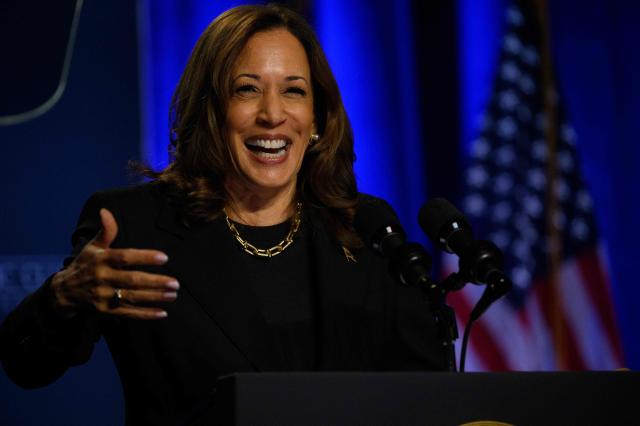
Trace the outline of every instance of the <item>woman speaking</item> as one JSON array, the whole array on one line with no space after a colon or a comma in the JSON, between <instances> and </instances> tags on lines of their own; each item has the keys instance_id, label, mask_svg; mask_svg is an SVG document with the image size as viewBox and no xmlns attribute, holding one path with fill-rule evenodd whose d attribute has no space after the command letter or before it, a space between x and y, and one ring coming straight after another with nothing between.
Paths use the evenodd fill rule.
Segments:
<instances>
[{"instance_id":1,"label":"woman speaking","mask_svg":"<svg viewBox=\"0 0 640 426\"><path fill-rule=\"evenodd\" d=\"M69 367L87 362L97 339L105 337L123 384L127 424L170 425L183 421L223 374L244 371L426 370L443 369L445 358L435 338L435 328L418 290L403 287L390 275L387 263L363 244L352 223L363 195L358 193L353 170L353 137L334 77L312 29L300 16L282 7L273 5L235 7L216 18L199 38L175 92L171 108L171 164L161 172L143 171L152 181L132 188L96 193L86 203L73 236L74 251L62 268L8 315L0 330L0 357L8 375L23 387L43 386L57 379Z\"/></svg>"}]
</instances>

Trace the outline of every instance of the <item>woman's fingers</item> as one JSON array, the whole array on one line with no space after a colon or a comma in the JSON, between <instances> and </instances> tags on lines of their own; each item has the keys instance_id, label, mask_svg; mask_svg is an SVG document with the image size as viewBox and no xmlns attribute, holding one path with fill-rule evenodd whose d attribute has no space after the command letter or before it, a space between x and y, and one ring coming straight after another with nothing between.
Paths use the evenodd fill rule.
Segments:
<instances>
[{"instance_id":1,"label":"woman's fingers","mask_svg":"<svg viewBox=\"0 0 640 426\"><path fill-rule=\"evenodd\" d=\"M124 305L112 309L109 313L134 319L147 320L155 320L162 319L167 317L167 313L164 309L145 307L130 306Z\"/></svg>"},{"instance_id":2,"label":"woman's fingers","mask_svg":"<svg viewBox=\"0 0 640 426\"><path fill-rule=\"evenodd\" d=\"M167 312L163 308L154 306L154 304L173 302L177 297L177 292L173 291L155 290L136 290L117 288L113 288L103 285L96 288L94 296L97 298L94 304L99 312L111 315L122 316L139 319L161 319L167 317Z\"/></svg>"},{"instance_id":3,"label":"woman's fingers","mask_svg":"<svg viewBox=\"0 0 640 426\"><path fill-rule=\"evenodd\" d=\"M161 265L167 262L168 258L167 255L162 252L157 250L141 249L109 249L102 251L97 251L96 256L100 257L103 261L111 266L118 267L141 265Z\"/></svg>"},{"instance_id":4,"label":"woman's fingers","mask_svg":"<svg viewBox=\"0 0 640 426\"><path fill-rule=\"evenodd\" d=\"M168 259L166 254L158 250L138 249L114 249L110 248L118 233L118 226L111 212L104 208L100 210L101 230L83 249L70 266L56 275L52 287L56 295L56 303L63 307L84 307L91 306L97 311L109 314L141 319L157 319L167 317L166 310L151 305L175 301L177 297L178 283L176 279L169 276L133 270L130 267L160 265L165 264Z\"/></svg>"},{"instance_id":5,"label":"woman's fingers","mask_svg":"<svg viewBox=\"0 0 640 426\"><path fill-rule=\"evenodd\" d=\"M108 283L115 288L130 289L147 289L159 291L175 291L179 289L179 284L175 278L169 276L138 271L129 271L110 269L101 277L101 281Z\"/></svg>"},{"instance_id":6,"label":"woman's fingers","mask_svg":"<svg viewBox=\"0 0 640 426\"><path fill-rule=\"evenodd\" d=\"M119 304L124 305L142 305L160 303L171 302L177 299L177 292L173 291L141 290L137 290L117 289L119 296L116 301L115 305ZM114 291L114 295L112 298L112 305L117 295Z\"/></svg>"}]
</instances>

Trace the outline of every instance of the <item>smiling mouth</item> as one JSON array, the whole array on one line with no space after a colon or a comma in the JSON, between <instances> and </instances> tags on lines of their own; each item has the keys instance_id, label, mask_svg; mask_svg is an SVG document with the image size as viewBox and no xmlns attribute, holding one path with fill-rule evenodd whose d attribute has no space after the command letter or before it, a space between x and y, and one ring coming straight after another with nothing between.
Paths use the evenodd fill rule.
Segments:
<instances>
[{"instance_id":1,"label":"smiling mouth","mask_svg":"<svg viewBox=\"0 0 640 426\"><path fill-rule=\"evenodd\" d=\"M291 144L291 141L287 139L251 139L245 142L245 146L255 155L261 158L272 160L279 159L285 156L288 149Z\"/></svg>"}]
</instances>

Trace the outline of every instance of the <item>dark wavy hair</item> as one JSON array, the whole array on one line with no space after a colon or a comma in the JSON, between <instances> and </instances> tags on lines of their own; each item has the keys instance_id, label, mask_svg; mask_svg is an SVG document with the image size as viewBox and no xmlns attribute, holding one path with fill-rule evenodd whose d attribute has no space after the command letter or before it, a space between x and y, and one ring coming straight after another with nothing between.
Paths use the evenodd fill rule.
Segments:
<instances>
[{"instance_id":1,"label":"dark wavy hair","mask_svg":"<svg viewBox=\"0 0 640 426\"><path fill-rule=\"evenodd\" d=\"M319 207L324 221L333 237L346 248L360 248L362 243L352 226L358 194L353 168L355 158L352 132L336 82L327 60L312 29L300 15L282 6L270 4L235 7L218 16L201 35L192 52L172 99L170 111L170 150L173 162L161 172L146 171L146 175L160 182L168 184L182 196L184 217L188 221L209 221L219 217L228 198L224 184L225 177L234 167L230 147L224 132L225 116L232 91L232 67L246 43L254 34L275 29L285 29L297 38L305 49L311 72L315 121L321 139L308 149L297 177L297 198L306 204Z\"/></svg>"}]
</instances>

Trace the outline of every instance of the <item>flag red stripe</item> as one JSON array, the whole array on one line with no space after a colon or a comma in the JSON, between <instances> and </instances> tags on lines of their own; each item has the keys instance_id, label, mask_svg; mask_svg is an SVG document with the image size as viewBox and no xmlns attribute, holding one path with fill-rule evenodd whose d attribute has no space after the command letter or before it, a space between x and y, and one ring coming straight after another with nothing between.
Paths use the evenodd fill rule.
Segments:
<instances>
[{"instance_id":1,"label":"flag red stripe","mask_svg":"<svg viewBox=\"0 0 640 426\"><path fill-rule=\"evenodd\" d=\"M566 335L567 340L566 363L567 363L566 368L569 370L587 370L586 364L579 349L575 336L567 326L568 331ZM562 319L566 328L566 317Z\"/></svg>"},{"instance_id":2,"label":"flag red stripe","mask_svg":"<svg viewBox=\"0 0 640 426\"><path fill-rule=\"evenodd\" d=\"M495 341L492 334L482 322L482 317L473 326L471 333L469 345L473 346L474 350L481 359L484 365L491 371L501 371L510 370L509 365ZM467 299L460 291L449 295L449 301L456 311L457 316L464 319L465 325L471 311L472 306ZM460 335L463 336L463 330L460 330Z\"/></svg>"},{"instance_id":3,"label":"flag red stripe","mask_svg":"<svg viewBox=\"0 0 640 426\"><path fill-rule=\"evenodd\" d=\"M528 311L525 309L517 309L516 312L517 317L523 329L529 330L531 326L531 320L529 317Z\"/></svg>"},{"instance_id":4,"label":"flag red stripe","mask_svg":"<svg viewBox=\"0 0 640 426\"><path fill-rule=\"evenodd\" d=\"M613 307L608 284L608 280L603 270L600 258L596 249L592 247L586 251L577 256L576 261L579 270L590 298L591 302L596 308L605 328L613 351L618 361L622 364L623 356L623 352L616 324Z\"/></svg>"}]
</instances>

